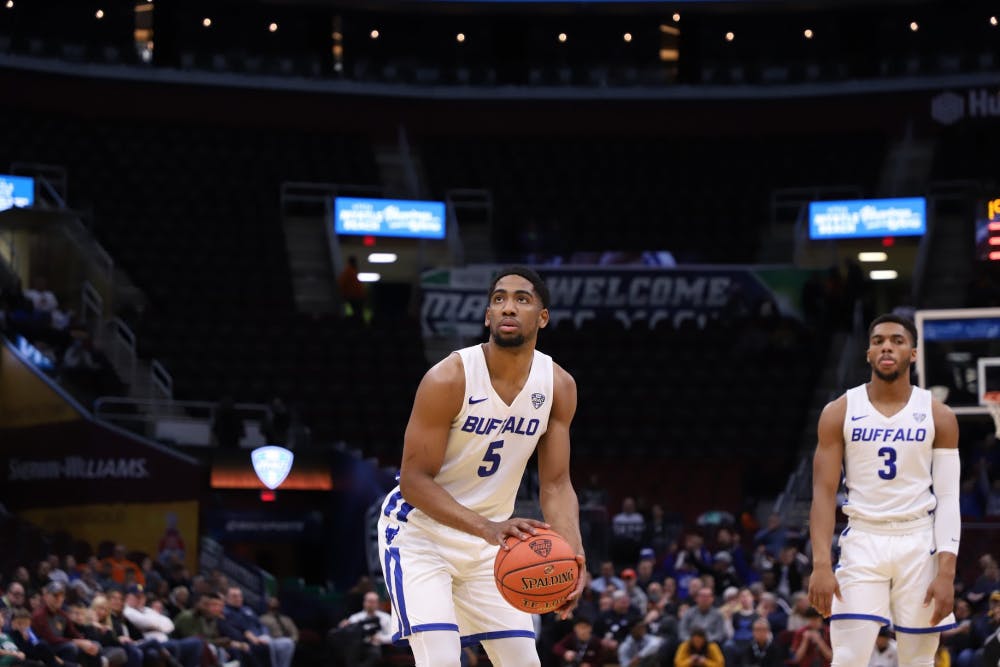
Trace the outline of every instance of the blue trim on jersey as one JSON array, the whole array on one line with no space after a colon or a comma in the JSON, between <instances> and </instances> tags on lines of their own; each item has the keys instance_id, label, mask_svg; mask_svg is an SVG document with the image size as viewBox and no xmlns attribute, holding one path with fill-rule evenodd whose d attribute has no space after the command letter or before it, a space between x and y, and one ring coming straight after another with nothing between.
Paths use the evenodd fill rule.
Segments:
<instances>
[{"instance_id":1,"label":"blue trim on jersey","mask_svg":"<svg viewBox=\"0 0 1000 667\"><path fill-rule=\"evenodd\" d=\"M841 537L845 537L849 532L851 529L851 527L849 526L842 531L841 536Z\"/></svg>"},{"instance_id":2,"label":"blue trim on jersey","mask_svg":"<svg viewBox=\"0 0 1000 667\"><path fill-rule=\"evenodd\" d=\"M505 630L503 631L494 631L464 636L461 639L462 646L470 646L485 640L519 637L529 638L533 640L537 638L534 631L522 630Z\"/></svg>"},{"instance_id":3,"label":"blue trim on jersey","mask_svg":"<svg viewBox=\"0 0 1000 667\"><path fill-rule=\"evenodd\" d=\"M937 633L958 627L958 623L952 623L952 624L923 628L909 628L898 626L894 626L894 631L910 634L926 634Z\"/></svg>"},{"instance_id":4,"label":"blue trim on jersey","mask_svg":"<svg viewBox=\"0 0 1000 667\"><path fill-rule=\"evenodd\" d=\"M401 505L396 517L399 522L407 522L407 517L410 511L411 511L415 508L408 503L404 501Z\"/></svg>"},{"instance_id":5,"label":"blue trim on jersey","mask_svg":"<svg viewBox=\"0 0 1000 667\"><path fill-rule=\"evenodd\" d=\"M388 575L391 570L391 555L388 548L384 553L384 572L386 576L385 584L390 601L397 612L397 626L398 630L396 635L400 635L402 631L402 618L398 611L398 606L396 603L392 582Z\"/></svg>"},{"instance_id":6,"label":"blue trim on jersey","mask_svg":"<svg viewBox=\"0 0 1000 667\"><path fill-rule=\"evenodd\" d=\"M877 622L883 625L890 625L891 623L890 619L876 615L848 613L844 613L842 614L834 614L829 617L830 621L837 620L868 620Z\"/></svg>"},{"instance_id":7,"label":"blue trim on jersey","mask_svg":"<svg viewBox=\"0 0 1000 667\"><path fill-rule=\"evenodd\" d=\"M396 569L394 573L394 587L396 591L396 598L398 606L398 610L402 625L403 634L410 634L411 630L409 621L406 610L405 595L403 586L402 565L398 547L393 547L388 549L395 559L396 563Z\"/></svg>"},{"instance_id":8,"label":"blue trim on jersey","mask_svg":"<svg viewBox=\"0 0 1000 667\"><path fill-rule=\"evenodd\" d=\"M396 506L402 498L401 491L396 491L390 496L389 500L386 504L383 514L387 517L389 517Z\"/></svg>"},{"instance_id":9,"label":"blue trim on jersey","mask_svg":"<svg viewBox=\"0 0 1000 667\"><path fill-rule=\"evenodd\" d=\"M411 634L419 632L434 631L451 631L458 632L459 628L456 624L444 623L434 623L417 626L413 626ZM402 647L409 645L409 640L403 637L402 632L395 632L391 639L393 644Z\"/></svg>"}]
</instances>

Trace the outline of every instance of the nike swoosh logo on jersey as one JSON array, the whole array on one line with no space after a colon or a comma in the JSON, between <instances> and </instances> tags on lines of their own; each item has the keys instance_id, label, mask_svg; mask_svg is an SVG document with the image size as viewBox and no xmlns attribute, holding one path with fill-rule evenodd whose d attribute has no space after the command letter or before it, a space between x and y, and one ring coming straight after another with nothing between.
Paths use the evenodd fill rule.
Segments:
<instances>
[{"instance_id":1,"label":"nike swoosh logo on jersey","mask_svg":"<svg viewBox=\"0 0 1000 667\"><path fill-rule=\"evenodd\" d=\"M851 421L856 421L867 417L869 415L863 415L859 416L851 416Z\"/></svg>"},{"instance_id":2,"label":"nike swoosh logo on jersey","mask_svg":"<svg viewBox=\"0 0 1000 667\"><path fill-rule=\"evenodd\" d=\"M937 549L936 548L931 550L930 551L930 555L934 555L936 553Z\"/></svg>"},{"instance_id":3,"label":"nike swoosh logo on jersey","mask_svg":"<svg viewBox=\"0 0 1000 667\"><path fill-rule=\"evenodd\" d=\"M485 401L488 400L488 396L480 399L474 399L471 397L469 397L469 403L470 405L475 404L477 404Z\"/></svg>"}]
</instances>

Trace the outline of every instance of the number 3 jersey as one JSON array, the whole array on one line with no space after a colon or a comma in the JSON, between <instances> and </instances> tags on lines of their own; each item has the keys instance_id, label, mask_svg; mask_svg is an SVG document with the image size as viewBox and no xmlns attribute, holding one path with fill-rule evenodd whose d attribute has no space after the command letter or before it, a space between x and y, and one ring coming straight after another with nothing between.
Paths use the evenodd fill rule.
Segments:
<instances>
[{"instance_id":1,"label":"number 3 jersey","mask_svg":"<svg viewBox=\"0 0 1000 667\"><path fill-rule=\"evenodd\" d=\"M874 522L907 521L928 516L937 506L931 489L932 450L935 436L931 392L914 386L907 404L893 416L887 417L876 410L869 400L865 384L846 391L847 409L844 422L844 468L847 497L842 509L847 516Z\"/></svg>"},{"instance_id":2,"label":"number 3 jersey","mask_svg":"<svg viewBox=\"0 0 1000 667\"><path fill-rule=\"evenodd\" d=\"M492 385L482 345L457 350L464 366L465 390L461 409L452 422L442 466L435 479L456 501L493 521L507 520L513 512L517 492L526 466L541 436L546 432L553 398L553 363L551 357L535 350L527 382L509 406L498 395ZM397 486L388 497L382 511L386 516L411 525L435 526L435 522L418 508L408 505Z\"/></svg>"}]
</instances>

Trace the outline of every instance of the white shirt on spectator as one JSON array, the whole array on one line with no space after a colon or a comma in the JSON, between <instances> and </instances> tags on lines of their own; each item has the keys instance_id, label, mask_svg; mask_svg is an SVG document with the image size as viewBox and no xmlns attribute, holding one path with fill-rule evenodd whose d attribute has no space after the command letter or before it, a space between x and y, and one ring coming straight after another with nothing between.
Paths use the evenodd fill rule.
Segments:
<instances>
[{"instance_id":1,"label":"white shirt on spectator","mask_svg":"<svg viewBox=\"0 0 1000 667\"><path fill-rule=\"evenodd\" d=\"M164 642L169 639L168 635L174 630L174 623L170 618L149 607L136 608L126 605L122 611L125 618L138 628L146 638Z\"/></svg>"},{"instance_id":2,"label":"white shirt on spectator","mask_svg":"<svg viewBox=\"0 0 1000 667\"><path fill-rule=\"evenodd\" d=\"M894 640L890 640L885 650L881 652L875 647L869 661L869 667L899 667L896 643Z\"/></svg>"},{"instance_id":3,"label":"white shirt on spectator","mask_svg":"<svg viewBox=\"0 0 1000 667\"><path fill-rule=\"evenodd\" d=\"M388 613L377 609L373 614L378 618L380 628L375 637L378 644L384 644L391 643L393 635L391 617ZM370 617L367 611L361 610L349 616L347 620L349 624L361 623Z\"/></svg>"}]
</instances>

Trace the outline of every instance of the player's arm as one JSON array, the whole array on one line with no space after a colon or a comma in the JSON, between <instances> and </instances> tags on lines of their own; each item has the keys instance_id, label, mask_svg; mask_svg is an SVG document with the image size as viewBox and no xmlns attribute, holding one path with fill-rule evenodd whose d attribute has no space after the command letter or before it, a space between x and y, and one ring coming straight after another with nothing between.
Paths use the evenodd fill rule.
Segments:
<instances>
[{"instance_id":1,"label":"player's arm","mask_svg":"<svg viewBox=\"0 0 1000 667\"><path fill-rule=\"evenodd\" d=\"M820 417L818 427L818 443L813 462L813 495L810 513L809 526L813 557L813 571L810 577L809 594L810 603L826 618L831 614L832 599L835 594L840 599L839 586L833 573L831 555L832 540L836 519L836 495L840 483L845 447L842 429L846 410L846 396L842 396L825 406Z\"/></svg>"},{"instance_id":2,"label":"player's arm","mask_svg":"<svg viewBox=\"0 0 1000 667\"><path fill-rule=\"evenodd\" d=\"M931 406L936 430L932 456L932 483L937 503L934 515L934 529L937 566L937 576L927 590L924 605L928 606L933 599L935 608L931 618L931 625L935 625L952 611L954 599L954 581L961 528L959 498L960 486L960 462L958 450L959 430L954 412L940 401L934 400Z\"/></svg>"},{"instance_id":3,"label":"player's arm","mask_svg":"<svg viewBox=\"0 0 1000 667\"><path fill-rule=\"evenodd\" d=\"M540 489L540 503L544 518L551 525L553 530L565 538L576 553L581 572L585 569L585 559L579 524L579 509L577 496L570 477L570 425L575 414L577 403L577 391L575 382L571 375L555 363L553 369L553 401L546 433L540 439L537 447ZM585 584L584 577L580 576L575 589L568 598L567 604L559 611L565 619L575 606Z\"/></svg>"}]
</instances>

